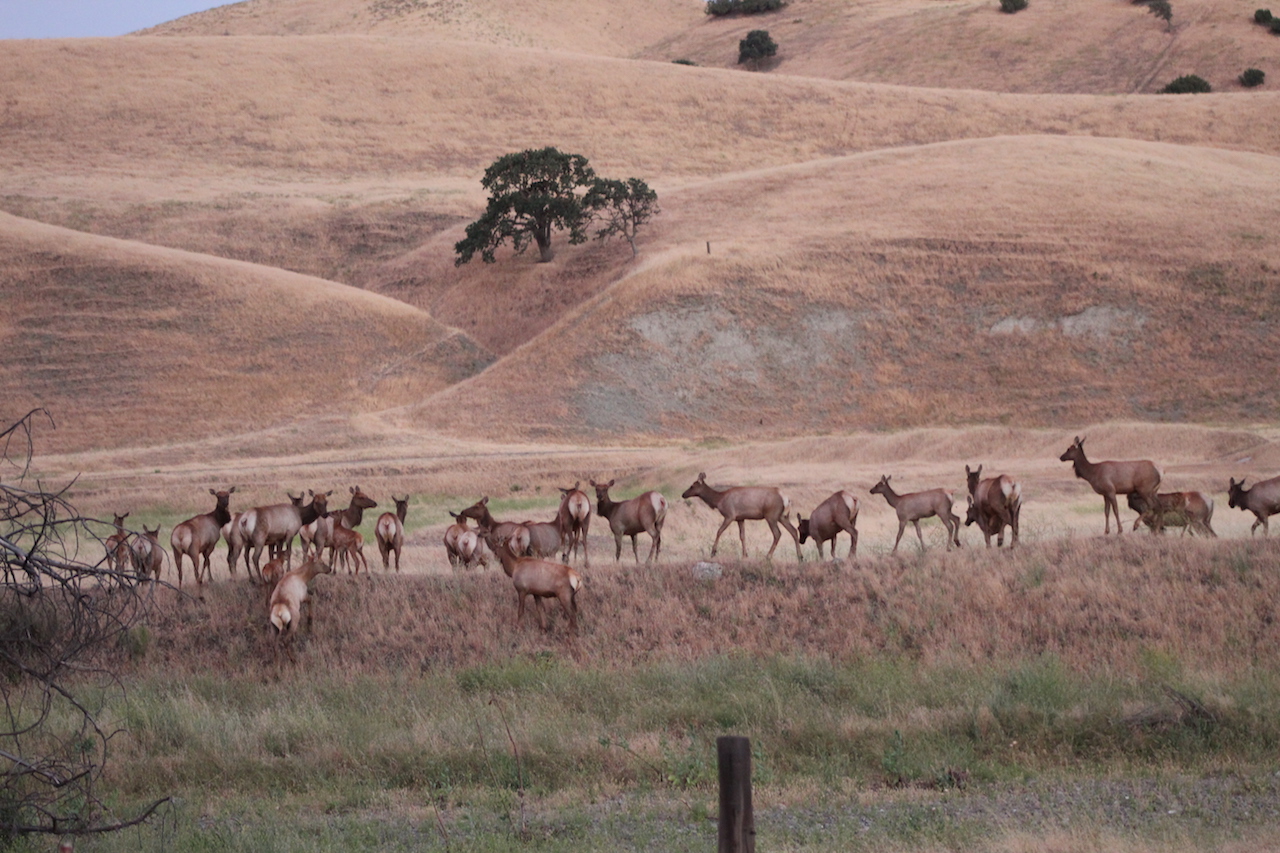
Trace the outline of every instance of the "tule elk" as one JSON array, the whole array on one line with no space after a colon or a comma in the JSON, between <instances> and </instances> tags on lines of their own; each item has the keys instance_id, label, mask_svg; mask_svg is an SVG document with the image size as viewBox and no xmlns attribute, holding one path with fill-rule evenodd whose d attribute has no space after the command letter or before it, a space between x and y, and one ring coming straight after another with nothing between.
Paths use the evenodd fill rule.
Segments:
<instances>
[{"instance_id":1,"label":"tule elk","mask_svg":"<svg viewBox=\"0 0 1280 853\"><path fill-rule=\"evenodd\" d=\"M1151 507L1155 505L1157 490L1162 478L1162 473L1150 460L1089 462L1082 447L1085 439L1077 436L1074 441L1060 457L1060 461L1071 461L1076 477L1087 481L1096 493L1104 497L1104 535L1109 533L1110 516L1114 514L1117 524L1117 534L1122 533L1123 525L1120 519L1116 494L1139 493ZM1156 530L1161 527L1160 515L1156 515Z\"/></svg>"},{"instance_id":2,"label":"tule elk","mask_svg":"<svg viewBox=\"0 0 1280 853\"><path fill-rule=\"evenodd\" d=\"M516 528L522 528L521 524L514 522L499 522L494 519L488 508L489 497L485 496L481 500L457 514L456 518L460 522L465 518L473 519L478 523L481 534L485 530L491 530L495 535L511 540L512 544L520 555L526 554L530 545L529 534L528 530L518 533Z\"/></svg>"},{"instance_id":3,"label":"tule elk","mask_svg":"<svg viewBox=\"0 0 1280 853\"><path fill-rule=\"evenodd\" d=\"M803 561L798 532L791 524L788 517L790 502L777 488L760 486L740 486L718 491L705 482L706 473L700 473L695 481L682 495L685 500L694 497L702 499L707 505L721 513L724 519L716 534L710 555L715 556L719 538L731 523L736 522L739 529L743 558L747 556L744 524L745 520L765 520L774 536L773 543L766 557L770 561L781 537L780 525L789 532L795 542L798 561Z\"/></svg>"},{"instance_id":4,"label":"tule elk","mask_svg":"<svg viewBox=\"0 0 1280 853\"><path fill-rule=\"evenodd\" d=\"M389 569L389 555L394 552L396 572L400 572L400 559L404 541L404 524L407 514L409 494L402 499L398 499L391 495L396 508L395 513L385 512L378 519L375 525L375 537L382 560L384 571Z\"/></svg>"},{"instance_id":5,"label":"tule elk","mask_svg":"<svg viewBox=\"0 0 1280 853\"><path fill-rule=\"evenodd\" d=\"M559 488L563 495L557 514L557 521L566 546L561 558L563 562L567 562L572 554L581 548L583 555L584 566L589 567L589 555L587 549L591 509L591 503L586 493L579 489L580 481L571 488Z\"/></svg>"},{"instance_id":6,"label":"tule elk","mask_svg":"<svg viewBox=\"0 0 1280 853\"><path fill-rule=\"evenodd\" d=\"M1160 526L1183 527L1183 535L1196 532L1212 537L1217 537L1210 525L1214 508L1214 498L1200 491L1161 493L1157 494L1157 507L1155 512L1141 495L1132 492L1126 497L1129 508L1140 514L1132 526L1135 531L1144 523L1154 532L1157 526L1156 511L1161 515Z\"/></svg>"},{"instance_id":7,"label":"tule elk","mask_svg":"<svg viewBox=\"0 0 1280 853\"><path fill-rule=\"evenodd\" d=\"M1229 488L1229 508L1236 508L1253 513L1256 519L1251 528L1251 536L1255 535L1257 528L1261 525L1264 531L1264 537L1269 535L1268 516L1280 513L1280 476L1256 483L1249 489L1244 488L1245 478L1238 482L1231 478Z\"/></svg>"},{"instance_id":8,"label":"tule elk","mask_svg":"<svg viewBox=\"0 0 1280 853\"><path fill-rule=\"evenodd\" d=\"M602 484L589 480L597 495L597 514L608 522L615 539L615 563L620 559L623 536L630 536L633 547L633 556L638 564L637 535L642 532L649 533L652 541L646 564L656 559L660 554L662 529L668 507L665 497L656 491L649 491L625 501L615 502L609 496L609 489L616 483L612 478L608 483Z\"/></svg>"},{"instance_id":9,"label":"tule elk","mask_svg":"<svg viewBox=\"0 0 1280 853\"><path fill-rule=\"evenodd\" d=\"M311 504L302 505L303 494L296 497L289 495L291 503L255 507L242 514L239 523L246 550L246 565L249 566L250 549L252 549L252 567L249 571L251 581L255 569L261 579L261 555L264 548L270 547L269 559L275 556L284 555L287 564L291 564L291 551L290 544L302 526L316 519L325 506L324 496L313 494Z\"/></svg>"},{"instance_id":10,"label":"tule elk","mask_svg":"<svg viewBox=\"0 0 1280 853\"><path fill-rule=\"evenodd\" d=\"M860 503L851 493L841 490L833 494L821 503L811 514L810 518L805 519L797 515L799 539L801 546L809 537L813 538L818 548L820 560L824 558L824 543L829 540L832 548L832 559L835 559L836 539L841 531L847 532L851 535L850 560L856 555L858 533L855 526Z\"/></svg>"},{"instance_id":11,"label":"tule elk","mask_svg":"<svg viewBox=\"0 0 1280 853\"><path fill-rule=\"evenodd\" d=\"M332 573L332 566L314 557L303 562L300 567L285 574L274 587L269 600L269 624L275 634L277 655L280 647L293 638L297 631L305 607L308 632L312 622L312 584L317 575ZM291 647L285 646L292 660L293 656Z\"/></svg>"},{"instance_id":12,"label":"tule elk","mask_svg":"<svg viewBox=\"0 0 1280 853\"><path fill-rule=\"evenodd\" d=\"M148 529L144 524L142 534L135 537L130 547L130 554L133 567L138 579L149 579L154 583L160 579L163 564L164 550L158 540L160 529L159 525L153 530Z\"/></svg>"},{"instance_id":13,"label":"tule elk","mask_svg":"<svg viewBox=\"0 0 1280 853\"><path fill-rule=\"evenodd\" d=\"M221 535L222 527L230 521L229 496L236 491L234 486L224 491L208 490L216 498L216 505L212 512L196 516L175 526L171 533L171 545L180 588L183 581L183 554L190 558L197 583L201 585L201 557L205 576L211 579L210 556Z\"/></svg>"},{"instance_id":14,"label":"tule elk","mask_svg":"<svg viewBox=\"0 0 1280 853\"><path fill-rule=\"evenodd\" d=\"M115 572L123 572L126 563L130 558L130 551L129 535L124 528L124 521L131 513L127 512L122 515L113 515L113 524L116 531L106 539L104 544L109 565Z\"/></svg>"},{"instance_id":15,"label":"tule elk","mask_svg":"<svg viewBox=\"0 0 1280 853\"><path fill-rule=\"evenodd\" d=\"M918 521L937 515L947 529L947 550L951 550L952 542L959 548L960 544L958 537L960 519L952 513L953 500L952 493L940 488L913 493L897 494L890 485L891 477L882 475L880 481L870 489L870 493L882 495L895 510L899 523L899 527L893 551L897 550L907 522L913 523L923 552L925 545Z\"/></svg>"},{"instance_id":16,"label":"tule elk","mask_svg":"<svg viewBox=\"0 0 1280 853\"><path fill-rule=\"evenodd\" d=\"M530 556L518 556L510 547L510 542L504 537L495 534L492 529L482 527L481 531L488 546L499 558L507 575L511 578L518 596L517 628L522 622L526 598L532 596L534 600L540 628L545 631L546 625L542 603L543 598L557 598L568 618L570 637L577 635L577 612L576 595L582 585L581 576L569 566Z\"/></svg>"},{"instance_id":17,"label":"tule elk","mask_svg":"<svg viewBox=\"0 0 1280 853\"><path fill-rule=\"evenodd\" d=\"M983 533L987 548L992 546L990 540L993 530L997 537L997 547L1003 546L1005 526L1011 529L1010 548L1019 540L1019 526L1022 495L1021 485L1007 475L1000 475L995 477L981 478L982 464L975 471L965 466L967 484L971 505L970 513L974 515L974 520L966 519L966 527L976 521Z\"/></svg>"}]
</instances>

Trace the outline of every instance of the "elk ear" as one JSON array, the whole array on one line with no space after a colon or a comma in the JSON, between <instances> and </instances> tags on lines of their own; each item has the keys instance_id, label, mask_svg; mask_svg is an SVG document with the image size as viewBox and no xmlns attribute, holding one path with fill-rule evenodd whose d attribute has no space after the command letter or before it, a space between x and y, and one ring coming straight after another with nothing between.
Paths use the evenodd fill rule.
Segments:
<instances>
[{"instance_id":1,"label":"elk ear","mask_svg":"<svg viewBox=\"0 0 1280 853\"><path fill-rule=\"evenodd\" d=\"M326 497L330 496L333 494L334 490L332 489L325 493Z\"/></svg>"},{"instance_id":2,"label":"elk ear","mask_svg":"<svg viewBox=\"0 0 1280 853\"><path fill-rule=\"evenodd\" d=\"M975 472L979 477L981 474L983 466L980 464Z\"/></svg>"},{"instance_id":3,"label":"elk ear","mask_svg":"<svg viewBox=\"0 0 1280 853\"><path fill-rule=\"evenodd\" d=\"M214 496L217 497L217 493L214 489L210 488L209 493ZM230 491L234 491L234 488Z\"/></svg>"},{"instance_id":4,"label":"elk ear","mask_svg":"<svg viewBox=\"0 0 1280 853\"><path fill-rule=\"evenodd\" d=\"M700 472L698 476L697 480L701 482L705 482L706 476L705 472Z\"/></svg>"},{"instance_id":5,"label":"elk ear","mask_svg":"<svg viewBox=\"0 0 1280 853\"><path fill-rule=\"evenodd\" d=\"M484 496L479 503L482 505L486 505L489 501L489 497L488 496Z\"/></svg>"},{"instance_id":6,"label":"elk ear","mask_svg":"<svg viewBox=\"0 0 1280 853\"><path fill-rule=\"evenodd\" d=\"M312 489L308 489L307 491L308 495L312 496L314 499L315 493Z\"/></svg>"},{"instance_id":7,"label":"elk ear","mask_svg":"<svg viewBox=\"0 0 1280 853\"><path fill-rule=\"evenodd\" d=\"M614 485L616 481L616 479L611 479L607 485L608 488L612 488Z\"/></svg>"},{"instance_id":8,"label":"elk ear","mask_svg":"<svg viewBox=\"0 0 1280 853\"><path fill-rule=\"evenodd\" d=\"M573 489L575 491L579 489L580 483L582 481L578 480L580 481L575 481L575 483Z\"/></svg>"},{"instance_id":9,"label":"elk ear","mask_svg":"<svg viewBox=\"0 0 1280 853\"><path fill-rule=\"evenodd\" d=\"M351 494L355 494L358 490L358 486L352 486L354 487L349 487L349 491Z\"/></svg>"}]
</instances>

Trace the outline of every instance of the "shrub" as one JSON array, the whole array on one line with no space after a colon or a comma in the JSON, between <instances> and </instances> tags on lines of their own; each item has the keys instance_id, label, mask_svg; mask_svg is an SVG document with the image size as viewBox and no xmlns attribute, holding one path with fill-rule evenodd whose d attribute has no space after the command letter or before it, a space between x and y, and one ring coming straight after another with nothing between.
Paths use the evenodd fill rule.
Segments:
<instances>
[{"instance_id":1,"label":"shrub","mask_svg":"<svg viewBox=\"0 0 1280 853\"><path fill-rule=\"evenodd\" d=\"M771 38L767 30L754 30L749 32L745 38L740 41L738 63L756 63L762 60L776 55L778 46Z\"/></svg>"},{"instance_id":2,"label":"shrub","mask_svg":"<svg viewBox=\"0 0 1280 853\"><path fill-rule=\"evenodd\" d=\"M1207 93L1212 91L1209 82L1196 75L1184 75L1174 80L1161 90L1161 93L1173 94L1196 93Z\"/></svg>"},{"instance_id":3,"label":"shrub","mask_svg":"<svg viewBox=\"0 0 1280 853\"><path fill-rule=\"evenodd\" d=\"M1265 72L1259 69L1253 68L1249 68L1238 77L1239 81L1244 87L1252 88L1261 85L1265 79Z\"/></svg>"},{"instance_id":4,"label":"shrub","mask_svg":"<svg viewBox=\"0 0 1280 853\"><path fill-rule=\"evenodd\" d=\"M1000 5L1002 12L1012 14L1027 8L1028 0L1000 0Z\"/></svg>"},{"instance_id":5,"label":"shrub","mask_svg":"<svg viewBox=\"0 0 1280 853\"><path fill-rule=\"evenodd\" d=\"M775 11L782 8L787 4L782 0L707 0L705 10L707 15L722 16L737 14L749 15Z\"/></svg>"},{"instance_id":6,"label":"shrub","mask_svg":"<svg viewBox=\"0 0 1280 853\"><path fill-rule=\"evenodd\" d=\"M685 58L673 60L673 64L678 64L688 66L697 66L697 63L689 59Z\"/></svg>"},{"instance_id":7,"label":"shrub","mask_svg":"<svg viewBox=\"0 0 1280 853\"><path fill-rule=\"evenodd\" d=\"M1270 23L1273 19L1273 15L1269 9L1257 9L1254 14L1254 21L1259 24L1266 25Z\"/></svg>"},{"instance_id":8,"label":"shrub","mask_svg":"<svg viewBox=\"0 0 1280 853\"><path fill-rule=\"evenodd\" d=\"M1269 23L1269 28L1272 33L1280 35L1280 18L1272 18Z\"/></svg>"}]
</instances>

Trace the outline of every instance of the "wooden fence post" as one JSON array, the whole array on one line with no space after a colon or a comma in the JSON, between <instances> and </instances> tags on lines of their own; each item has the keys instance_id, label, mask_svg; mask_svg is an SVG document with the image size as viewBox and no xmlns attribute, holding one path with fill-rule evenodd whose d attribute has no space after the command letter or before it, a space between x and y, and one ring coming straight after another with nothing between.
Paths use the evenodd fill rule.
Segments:
<instances>
[{"instance_id":1,"label":"wooden fence post","mask_svg":"<svg viewBox=\"0 0 1280 853\"><path fill-rule=\"evenodd\" d=\"M717 750L720 796L718 836L718 853L754 853L755 834L751 790L751 752L749 739L741 736L722 736L717 738Z\"/></svg>"}]
</instances>

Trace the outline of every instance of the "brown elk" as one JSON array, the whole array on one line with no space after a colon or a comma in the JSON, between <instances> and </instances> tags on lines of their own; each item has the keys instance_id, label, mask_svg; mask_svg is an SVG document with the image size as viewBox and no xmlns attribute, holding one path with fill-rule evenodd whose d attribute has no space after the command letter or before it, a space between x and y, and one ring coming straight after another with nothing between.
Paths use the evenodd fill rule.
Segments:
<instances>
[{"instance_id":1,"label":"brown elk","mask_svg":"<svg viewBox=\"0 0 1280 853\"><path fill-rule=\"evenodd\" d=\"M721 513L724 519L716 534L710 556L715 557L719 538L731 523L736 522L739 529L743 558L747 556L744 524L745 520L765 520L775 538L766 558L770 560L781 538L780 524L789 532L795 542L798 561L803 561L798 532L791 524L788 517L790 502L777 488L761 486L740 486L718 491L705 482L706 473L700 473L695 481L681 494L684 499L695 497L702 499L707 505Z\"/></svg>"},{"instance_id":2,"label":"brown elk","mask_svg":"<svg viewBox=\"0 0 1280 853\"><path fill-rule=\"evenodd\" d=\"M638 562L637 536L643 531L651 536L651 548L646 560L647 564L660 556L662 530L668 507L666 498L657 491L649 491L623 502L614 502L609 495L609 489L616 483L612 478L608 483L597 483L593 480L589 481L597 495L597 514L608 522L615 539L615 562L619 561L623 536L629 536L632 542L634 559Z\"/></svg>"},{"instance_id":3,"label":"brown elk","mask_svg":"<svg viewBox=\"0 0 1280 853\"><path fill-rule=\"evenodd\" d=\"M1157 506L1154 510L1140 494L1132 493L1126 497L1129 508L1140 514L1132 526L1135 531L1144 523L1154 532L1157 526L1156 513L1161 514L1160 526L1183 527L1183 534L1198 533L1217 538L1210 524L1214 509L1214 499L1201 491L1161 493L1157 495Z\"/></svg>"},{"instance_id":4,"label":"brown elk","mask_svg":"<svg viewBox=\"0 0 1280 853\"><path fill-rule=\"evenodd\" d=\"M229 520L221 529L221 535L227 544L227 559L229 575L236 575L237 564L242 554L245 550L245 543L243 533L238 521L243 513L233 513Z\"/></svg>"},{"instance_id":5,"label":"brown elk","mask_svg":"<svg viewBox=\"0 0 1280 853\"><path fill-rule=\"evenodd\" d=\"M1084 438L1076 437L1074 441L1060 457L1060 461L1072 461L1075 477L1086 480L1096 493L1104 497L1104 535L1109 532L1110 518L1113 514L1117 523L1117 535L1123 531L1123 524L1120 519L1116 495L1135 493L1142 495L1149 505L1155 506L1157 490L1163 474L1150 460L1089 462L1083 448ZM1158 515L1156 529L1162 527Z\"/></svg>"},{"instance_id":6,"label":"brown elk","mask_svg":"<svg viewBox=\"0 0 1280 853\"><path fill-rule=\"evenodd\" d=\"M364 536L357 531L335 523L330 540L331 563L335 556L346 567L349 574L359 574L362 565L366 573L368 573L368 565L363 553Z\"/></svg>"},{"instance_id":7,"label":"brown elk","mask_svg":"<svg viewBox=\"0 0 1280 853\"><path fill-rule=\"evenodd\" d=\"M273 549L268 558L284 554L287 564L291 564L291 549L286 549L302 526L316 519L326 503L322 495L314 495L311 504L302 505L303 496L290 496L291 503L255 507L242 514L239 523L246 550L246 567L250 566L248 549L252 549L252 569L248 569L251 579L256 569L261 580L261 555L264 548L269 546Z\"/></svg>"},{"instance_id":8,"label":"brown elk","mask_svg":"<svg viewBox=\"0 0 1280 853\"><path fill-rule=\"evenodd\" d=\"M314 557L305 561L299 568L285 574L276 585L269 600L269 621L276 638L276 651L297 633L304 607L306 611L307 630L310 630L312 619L312 598L311 585L318 575L333 572L330 565ZM285 646L292 660L293 654L290 646Z\"/></svg>"},{"instance_id":9,"label":"brown elk","mask_svg":"<svg viewBox=\"0 0 1280 853\"><path fill-rule=\"evenodd\" d=\"M459 516L460 515L449 510L449 515L455 519L454 523L446 527L442 539L450 565L456 569L461 561L458 546L459 538L469 530L467 518Z\"/></svg>"},{"instance_id":10,"label":"brown elk","mask_svg":"<svg viewBox=\"0 0 1280 853\"><path fill-rule=\"evenodd\" d=\"M895 510L900 523L893 551L897 550L907 522L913 523L922 551L925 547L919 524L920 520L936 516L942 521L947 531L947 550L951 550L953 542L958 548L960 544L958 536L961 521L952 512L953 494L941 488L913 493L897 494L890 485L891 477L882 475L880 481L870 489L870 494L881 494Z\"/></svg>"},{"instance_id":11,"label":"brown elk","mask_svg":"<svg viewBox=\"0 0 1280 853\"><path fill-rule=\"evenodd\" d=\"M485 547L476 530L466 529L457 537L456 546L458 559L462 566L469 569L476 565L487 568L487 559L485 555ZM527 545L516 547L528 548Z\"/></svg>"},{"instance_id":12,"label":"brown elk","mask_svg":"<svg viewBox=\"0 0 1280 853\"><path fill-rule=\"evenodd\" d=\"M570 636L577 635L577 612L576 595L582 585L582 577L569 566L530 556L518 556L513 552L507 539L496 534L492 529L482 527L481 532L490 549L498 556L506 573L512 580L518 596L517 626L521 625L527 597L532 596L534 600L540 628L545 631L546 625L542 602L543 598L557 598L568 618Z\"/></svg>"},{"instance_id":13,"label":"brown elk","mask_svg":"<svg viewBox=\"0 0 1280 853\"><path fill-rule=\"evenodd\" d=\"M1264 481L1256 482L1254 486L1248 489L1244 488L1245 478L1237 482L1231 477L1229 488L1229 507L1251 512L1255 515L1256 519L1251 528L1251 536L1255 534L1259 524L1264 529L1264 537L1269 535L1268 519L1270 515L1280 513L1280 477L1275 477Z\"/></svg>"},{"instance_id":14,"label":"brown elk","mask_svg":"<svg viewBox=\"0 0 1280 853\"><path fill-rule=\"evenodd\" d=\"M811 514L810 518L805 519L797 515L799 539L801 545L812 536L819 550L819 560L824 559L824 543L830 539L832 550L832 559L835 559L836 540L841 531L849 532L851 539L851 545L849 555L851 559L856 555L858 533L855 526L859 507L859 500L849 492L841 490L833 494L821 503Z\"/></svg>"},{"instance_id":15,"label":"brown elk","mask_svg":"<svg viewBox=\"0 0 1280 853\"><path fill-rule=\"evenodd\" d=\"M557 522L561 529L561 534L565 541L565 549L561 559L565 562L581 547L584 565L589 568L589 556L587 548L591 511L591 503L586 493L579 489L580 480L571 489L561 488L562 498L557 514Z\"/></svg>"},{"instance_id":16,"label":"brown elk","mask_svg":"<svg viewBox=\"0 0 1280 853\"><path fill-rule=\"evenodd\" d=\"M124 521L131 513L127 512L122 515L113 515L113 524L116 532L108 536L104 543L107 558L112 569L117 572L123 572L126 563L130 558L130 552L129 534L124 528Z\"/></svg>"},{"instance_id":17,"label":"brown elk","mask_svg":"<svg viewBox=\"0 0 1280 853\"><path fill-rule=\"evenodd\" d=\"M1011 530L1010 548L1016 545L1019 539L1020 513L1022 496L1021 485L1005 474L981 479L982 465L972 471L967 464L965 468L968 490L972 506L970 513L976 513L975 518L983 534L987 547L991 547L991 531L995 531L997 538L997 547L1002 547L1004 542L1004 529L1007 525ZM966 516L965 526L975 523Z\"/></svg>"},{"instance_id":18,"label":"brown elk","mask_svg":"<svg viewBox=\"0 0 1280 853\"><path fill-rule=\"evenodd\" d=\"M160 579L163 564L164 550L160 544L158 538L160 530L159 524L154 530L150 530L144 524L142 534L134 537L130 547L130 556L135 573L139 579L149 579L154 582Z\"/></svg>"},{"instance_id":19,"label":"brown elk","mask_svg":"<svg viewBox=\"0 0 1280 853\"><path fill-rule=\"evenodd\" d=\"M330 563L334 562L336 551L333 541L334 530L338 527L344 527L353 531L362 524L364 509L377 508L377 503L357 486L349 487L351 498L346 508L328 513L318 520L314 542L318 550L328 546L330 553Z\"/></svg>"},{"instance_id":20,"label":"brown elk","mask_svg":"<svg viewBox=\"0 0 1280 853\"><path fill-rule=\"evenodd\" d=\"M193 517L175 526L171 533L170 541L180 588L183 582L183 554L190 558L197 583L201 584L201 559L205 576L211 579L210 555L220 538L222 527L230 521L229 496L236 491L234 486L224 491L208 490L216 498L216 505L212 512Z\"/></svg>"},{"instance_id":21,"label":"brown elk","mask_svg":"<svg viewBox=\"0 0 1280 853\"><path fill-rule=\"evenodd\" d=\"M409 494L402 499L398 499L391 495L396 508L395 513L385 512L379 517L375 525L375 536L382 560L384 571L389 570L389 555L394 552L396 572L400 572L400 559L404 541L404 524L407 514Z\"/></svg>"},{"instance_id":22,"label":"brown elk","mask_svg":"<svg viewBox=\"0 0 1280 853\"><path fill-rule=\"evenodd\" d=\"M485 496L478 502L458 513L455 517L461 522L463 518L469 518L477 521L482 537L484 530L489 529L496 535L511 541L513 547L522 555L526 554L531 544L527 529L522 533L516 532L522 525L515 522L499 522L494 519L488 508L489 497Z\"/></svg>"},{"instance_id":23,"label":"brown elk","mask_svg":"<svg viewBox=\"0 0 1280 853\"><path fill-rule=\"evenodd\" d=\"M328 497L333 494L333 490L318 494L311 490L307 490L313 499L313 504L318 496L322 500L317 507L316 518L308 524L304 524L299 530L303 560L309 559L313 551L318 557L328 545L328 533L333 523L328 517L332 514L328 511L327 504Z\"/></svg>"}]
</instances>

